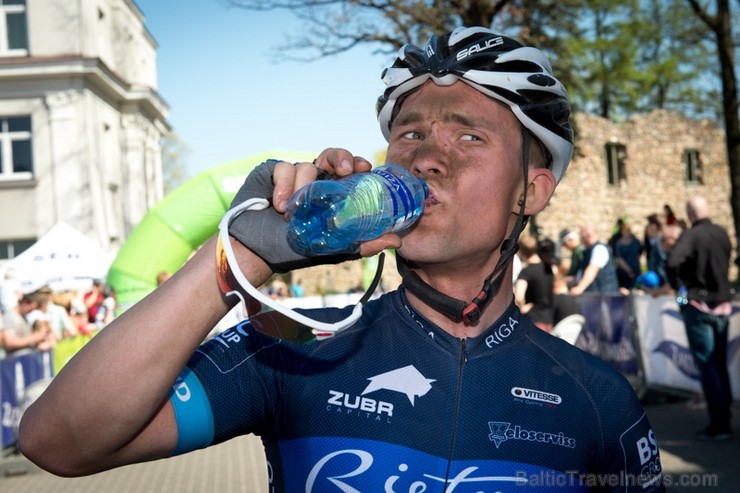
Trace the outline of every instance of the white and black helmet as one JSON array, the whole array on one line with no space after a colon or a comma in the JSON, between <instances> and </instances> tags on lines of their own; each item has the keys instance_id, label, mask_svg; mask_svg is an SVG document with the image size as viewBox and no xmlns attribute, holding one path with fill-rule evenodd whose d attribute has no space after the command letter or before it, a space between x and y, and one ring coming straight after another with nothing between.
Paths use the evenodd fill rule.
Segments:
<instances>
[{"instance_id":1,"label":"white and black helmet","mask_svg":"<svg viewBox=\"0 0 740 493\"><path fill-rule=\"evenodd\" d=\"M428 80L440 85L450 85L460 79L482 93L507 105L524 127L538 139L550 154L550 168L558 183L564 174L573 153L573 131L569 122L570 106L565 88L552 74L551 64L544 53L534 47L526 47L517 41L482 27L461 27L443 36L433 35L423 49L412 45L402 47L394 64L383 71L382 78L387 88L377 103L376 110L383 135L388 141L395 107L405 96Z\"/></svg>"}]
</instances>

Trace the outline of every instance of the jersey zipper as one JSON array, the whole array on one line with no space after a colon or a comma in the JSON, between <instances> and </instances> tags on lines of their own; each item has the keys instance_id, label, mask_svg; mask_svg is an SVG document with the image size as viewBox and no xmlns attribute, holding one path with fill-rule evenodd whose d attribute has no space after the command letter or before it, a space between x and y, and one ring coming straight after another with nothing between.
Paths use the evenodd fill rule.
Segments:
<instances>
[{"instance_id":1,"label":"jersey zipper","mask_svg":"<svg viewBox=\"0 0 740 493\"><path fill-rule=\"evenodd\" d=\"M455 398L455 406L450 446L448 454L448 464L446 474L446 481L450 476L450 468L454 454L456 438L460 413L460 406L462 390L462 384L464 367L468 359L466 343L466 339L461 339L460 352L460 357L458 367L458 373L457 386Z\"/></svg>"}]
</instances>

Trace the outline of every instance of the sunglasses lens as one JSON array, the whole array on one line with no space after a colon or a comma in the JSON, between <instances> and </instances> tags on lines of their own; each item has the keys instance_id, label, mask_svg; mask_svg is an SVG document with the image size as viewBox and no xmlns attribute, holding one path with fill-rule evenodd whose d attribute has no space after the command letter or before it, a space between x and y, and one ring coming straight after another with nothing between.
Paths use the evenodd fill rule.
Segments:
<instances>
[{"instance_id":1,"label":"sunglasses lens","mask_svg":"<svg viewBox=\"0 0 740 493\"><path fill-rule=\"evenodd\" d=\"M243 304L244 313L248 318L252 326L261 333L272 337L295 342L308 342L316 339L314 332L311 328L280 313L265 306L253 297L240 285L233 272L220 237L217 244L217 260L218 284L223 293L235 292L239 294Z\"/></svg>"},{"instance_id":2,"label":"sunglasses lens","mask_svg":"<svg viewBox=\"0 0 740 493\"><path fill-rule=\"evenodd\" d=\"M264 334L276 338L296 342L309 342L315 340L316 336L312 329L298 322L287 317L279 312L272 310L264 311L249 317L249 321L255 329Z\"/></svg>"}]
</instances>

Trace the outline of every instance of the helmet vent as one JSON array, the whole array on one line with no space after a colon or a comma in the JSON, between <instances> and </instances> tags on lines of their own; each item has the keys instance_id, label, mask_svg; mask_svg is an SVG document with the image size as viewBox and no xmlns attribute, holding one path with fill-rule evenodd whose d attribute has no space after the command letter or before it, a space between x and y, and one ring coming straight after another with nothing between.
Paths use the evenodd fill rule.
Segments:
<instances>
[{"instance_id":1,"label":"helmet vent","mask_svg":"<svg viewBox=\"0 0 740 493\"><path fill-rule=\"evenodd\" d=\"M533 74L526 79L533 84L543 87L548 87L556 85L555 80L551 77L544 74Z\"/></svg>"}]
</instances>

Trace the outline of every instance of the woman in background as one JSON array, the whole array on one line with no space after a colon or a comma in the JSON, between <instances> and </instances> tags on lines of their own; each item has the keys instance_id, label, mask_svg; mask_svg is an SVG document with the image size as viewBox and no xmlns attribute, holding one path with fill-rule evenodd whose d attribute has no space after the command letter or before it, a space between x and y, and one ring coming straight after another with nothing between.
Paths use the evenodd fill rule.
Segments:
<instances>
[{"instance_id":1,"label":"woman in background","mask_svg":"<svg viewBox=\"0 0 740 493\"><path fill-rule=\"evenodd\" d=\"M554 291L554 271L552 266L555 247L552 240L544 239L538 242L533 236L523 235L519 242L519 250L522 255L525 266L521 271L514 285L514 292L515 302L520 310L524 314L538 327L548 332L552 330L554 311L553 305Z\"/></svg>"}]
</instances>

